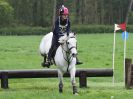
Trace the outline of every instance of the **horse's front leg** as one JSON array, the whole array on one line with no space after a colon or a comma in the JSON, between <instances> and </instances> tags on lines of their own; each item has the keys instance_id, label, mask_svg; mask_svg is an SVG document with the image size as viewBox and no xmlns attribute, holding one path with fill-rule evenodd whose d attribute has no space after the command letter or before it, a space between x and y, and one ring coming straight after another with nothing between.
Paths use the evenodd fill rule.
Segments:
<instances>
[{"instance_id":1,"label":"horse's front leg","mask_svg":"<svg viewBox=\"0 0 133 99\"><path fill-rule=\"evenodd\" d=\"M63 72L60 70L58 70L58 74L59 82L59 92L62 93L63 91Z\"/></svg>"},{"instance_id":2,"label":"horse's front leg","mask_svg":"<svg viewBox=\"0 0 133 99\"><path fill-rule=\"evenodd\" d=\"M76 71L76 67L74 65L70 70L71 82L73 90L73 94L77 95L78 94L77 89L75 77Z\"/></svg>"}]
</instances>

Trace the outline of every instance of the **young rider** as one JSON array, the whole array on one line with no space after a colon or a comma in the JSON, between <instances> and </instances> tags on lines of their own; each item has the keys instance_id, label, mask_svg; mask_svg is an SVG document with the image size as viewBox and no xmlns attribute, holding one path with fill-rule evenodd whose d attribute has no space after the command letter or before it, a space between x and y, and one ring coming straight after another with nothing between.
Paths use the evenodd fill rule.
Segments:
<instances>
[{"instance_id":1,"label":"young rider","mask_svg":"<svg viewBox=\"0 0 133 99\"><path fill-rule=\"evenodd\" d=\"M66 8L63 4L62 6L59 10L59 16L55 22L53 34L52 43L51 47L49 51L47 61L44 63L41 64L45 67L45 66L49 67L51 64L50 59L51 61L51 58L55 52L56 50L59 46L60 45L58 41L61 36L63 36L63 33L65 33L69 34L70 30L70 23L69 16L69 12L68 8ZM82 64L82 62L80 62L79 63L78 58L76 64Z\"/></svg>"}]
</instances>

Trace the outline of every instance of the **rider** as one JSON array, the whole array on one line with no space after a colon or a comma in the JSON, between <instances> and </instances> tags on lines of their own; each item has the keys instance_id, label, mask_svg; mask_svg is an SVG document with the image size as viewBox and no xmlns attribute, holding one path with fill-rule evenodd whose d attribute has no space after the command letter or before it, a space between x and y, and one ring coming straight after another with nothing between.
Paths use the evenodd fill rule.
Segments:
<instances>
[{"instance_id":1,"label":"rider","mask_svg":"<svg viewBox=\"0 0 133 99\"><path fill-rule=\"evenodd\" d=\"M55 22L55 25L53 33L52 44L48 54L48 57L45 63L44 63L41 65L49 67L51 64L50 59L51 61L51 58L55 52L56 50L59 46L60 45L58 41L61 36L63 36L64 33L68 33L66 34L68 35L70 31L70 23L69 16L69 12L68 8L66 8L63 4L62 6L59 10L59 16ZM79 62L78 58L76 64L82 64L82 62Z\"/></svg>"}]
</instances>

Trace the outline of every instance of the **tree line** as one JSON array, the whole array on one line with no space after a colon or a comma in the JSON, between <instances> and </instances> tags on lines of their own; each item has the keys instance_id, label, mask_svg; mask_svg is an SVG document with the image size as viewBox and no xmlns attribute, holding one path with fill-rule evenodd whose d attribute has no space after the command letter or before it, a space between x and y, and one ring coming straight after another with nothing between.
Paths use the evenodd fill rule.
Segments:
<instances>
[{"instance_id":1,"label":"tree line","mask_svg":"<svg viewBox=\"0 0 133 99\"><path fill-rule=\"evenodd\" d=\"M128 23L131 24L133 23L133 19L132 4L131 4L133 0L0 0L0 26L13 25L19 25L38 26L45 27L52 26L56 16L58 16L58 11L59 7L63 4L70 9L70 17L72 24L78 24L83 25L81 24L87 25L91 24L104 25L108 25L116 23L120 23L125 22L126 19L128 19Z\"/></svg>"}]
</instances>

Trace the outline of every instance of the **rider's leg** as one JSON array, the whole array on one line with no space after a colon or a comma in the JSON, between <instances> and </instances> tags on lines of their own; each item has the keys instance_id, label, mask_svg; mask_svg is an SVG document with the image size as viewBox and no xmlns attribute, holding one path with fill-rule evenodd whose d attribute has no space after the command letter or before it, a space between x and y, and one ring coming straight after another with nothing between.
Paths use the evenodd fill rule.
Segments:
<instances>
[{"instance_id":1,"label":"rider's leg","mask_svg":"<svg viewBox=\"0 0 133 99\"><path fill-rule=\"evenodd\" d=\"M76 57L76 65L79 65L84 63L80 61L79 61L78 57Z\"/></svg>"},{"instance_id":2,"label":"rider's leg","mask_svg":"<svg viewBox=\"0 0 133 99\"><path fill-rule=\"evenodd\" d=\"M52 41L52 42L50 50L49 50L47 59L45 63L44 62L44 66L45 66L49 67L50 65L51 56L53 52L55 43L55 40L53 36Z\"/></svg>"},{"instance_id":3,"label":"rider's leg","mask_svg":"<svg viewBox=\"0 0 133 99\"><path fill-rule=\"evenodd\" d=\"M48 67L49 69L51 56L53 50L51 49L53 49L52 45L49 51L48 56L44 62L43 60L42 66L44 67Z\"/></svg>"},{"instance_id":4,"label":"rider's leg","mask_svg":"<svg viewBox=\"0 0 133 99\"><path fill-rule=\"evenodd\" d=\"M52 43L50 50L49 49L48 57L45 63L45 66L49 67L51 64L51 62L50 62L53 55L54 53L55 55L55 52L59 45L57 38L53 36Z\"/></svg>"},{"instance_id":5,"label":"rider's leg","mask_svg":"<svg viewBox=\"0 0 133 99\"><path fill-rule=\"evenodd\" d=\"M84 63L80 61L79 61L78 57L76 57L76 65L79 65ZM77 47L76 48L77 50Z\"/></svg>"}]
</instances>

